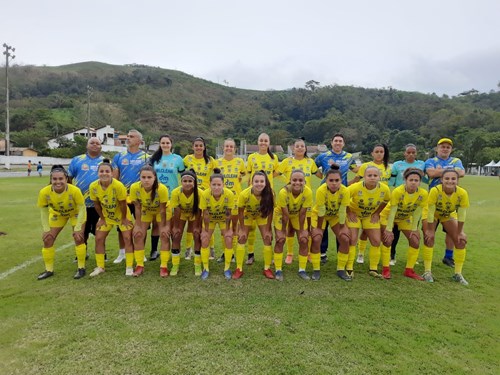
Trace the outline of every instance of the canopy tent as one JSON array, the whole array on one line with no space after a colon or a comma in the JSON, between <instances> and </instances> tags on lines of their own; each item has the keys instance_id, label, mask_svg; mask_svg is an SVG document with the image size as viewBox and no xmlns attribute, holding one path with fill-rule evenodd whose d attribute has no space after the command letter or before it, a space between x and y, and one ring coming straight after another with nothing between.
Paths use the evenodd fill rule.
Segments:
<instances>
[{"instance_id":1,"label":"canopy tent","mask_svg":"<svg viewBox=\"0 0 500 375\"><path fill-rule=\"evenodd\" d=\"M494 161L493 159L492 161L483 167L485 168L489 167L493 167L497 165ZM499 162L500 164L500 161Z\"/></svg>"}]
</instances>

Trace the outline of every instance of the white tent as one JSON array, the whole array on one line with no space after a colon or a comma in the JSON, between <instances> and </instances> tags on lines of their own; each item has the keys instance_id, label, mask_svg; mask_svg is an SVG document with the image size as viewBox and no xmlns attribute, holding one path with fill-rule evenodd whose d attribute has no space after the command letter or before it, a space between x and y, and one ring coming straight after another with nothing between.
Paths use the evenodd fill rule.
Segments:
<instances>
[{"instance_id":1,"label":"white tent","mask_svg":"<svg viewBox=\"0 0 500 375\"><path fill-rule=\"evenodd\" d=\"M484 168L492 167L496 166L496 164L493 159L491 162L484 166ZM499 162L500 164L500 161Z\"/></svg>"},{"instance_id":2,"label":"white tent","mask_svg":"<svg viewBox=\"0 0 500 375\"><path fill-rule=\"evenodd\" d=\"M500 161L498 162L493 166L496 167L500 167Z\"/></svg>"}]
</instances>

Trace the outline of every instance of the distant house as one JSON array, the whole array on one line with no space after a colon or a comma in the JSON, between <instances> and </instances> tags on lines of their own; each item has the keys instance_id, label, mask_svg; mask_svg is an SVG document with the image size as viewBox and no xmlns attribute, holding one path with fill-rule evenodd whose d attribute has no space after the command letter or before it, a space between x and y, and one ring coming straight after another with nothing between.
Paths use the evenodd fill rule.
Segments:
<instances>
[{"instance_id":1,"label":"distant house","mask_svg":"<svg viewBox=\"0 0 500 375\"><path fill-rule=\"evenodd\" d=\"M31 148L23 147L15 147L13 142L11 140L10 145L10 156L26 156L33 157L38 156L38 155L37 151ZM5 155L6 151L5 147L6 143L5 139L0 139L0 155Z\"/></svg>"},{"instance_id":2,"label":"distant house","mask_svg":"<svg viewBox=\"0 0 500 375\"><path fill-rule=\"evenodd\" d=\"M251 154L259 151L259 146L257 145L251 145L247 144L246 147L246 155L250 155ZM284 153L283 147L280 145L271 145L270 147L270 151L274 153Z\"/></svg>"},{"instance_id":3,"label":"distant house","mask_svg":"<svg viewBox=\"0 0 500 375\"><path fill-rule=\"evenodd\" d=\"M101 141L102 145L102 151L117 151L117 152L126 150L126 145L127 135L121 135L112 127L108 125L96 129L90 127L90 137L97 137ZM74 141L75 136L79 135L88 138L89 133L87 128L82 128L66 134L60 136L59 138L63 138ZM49 148L53 149L59 147L59 143L57 142L57 138L54 138L50 140L49 139L48 144ZM144 147L144 143L143 141L142 147Z\"/></svg>"}]
</instances>

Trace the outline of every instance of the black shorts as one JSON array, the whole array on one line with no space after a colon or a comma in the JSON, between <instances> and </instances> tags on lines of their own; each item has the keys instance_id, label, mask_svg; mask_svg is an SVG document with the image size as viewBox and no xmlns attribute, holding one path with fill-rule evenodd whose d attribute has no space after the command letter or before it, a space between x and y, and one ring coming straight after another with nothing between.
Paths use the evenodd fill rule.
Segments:
<instances>
[{"instance_id":1,"label":"black shorts","mask_svg":"<svg viewBox=\"0 0 500 375\"><path fill-rule=\"evenodd\" d=\"M99 214L98 216L96 209L95 211L95 207L88 207L86 208L87 216L86 222L85 226L84 233L87 238L91 232L94 236L96 232L96 225L99 219Z\"/></svg>"}]
</instances>

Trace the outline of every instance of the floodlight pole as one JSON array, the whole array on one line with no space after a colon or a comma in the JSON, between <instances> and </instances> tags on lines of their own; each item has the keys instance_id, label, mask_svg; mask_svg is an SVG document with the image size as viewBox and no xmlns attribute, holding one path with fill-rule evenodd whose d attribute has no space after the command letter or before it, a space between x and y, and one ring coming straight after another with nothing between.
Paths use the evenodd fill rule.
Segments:
<instances>
[{"instance_id":1,"label":"floodlight pole","mask_svg":"<svg viewBox=\"0 0 500 375\"><path fill-rule=\"evenodd\" d=\"M90 140L91 137L90 126L90 99L93 92L93 88L91 86L87 85L87 136Z\"/></svg>"},{"instance_id":2,"label":"floodlight pole","mask_svg":"<svg viewBox=\"0 0 500 375\"><path fill-rule=\"evenodd\" d=\"M10 169L10 124L9 101L9 80L8 75L9 59L11 60L15 58L15 55L11 54L9 51L15 52L15 48L4 43L3 46L6 50L2 53L6 56L6 66L5 70L6 78L6 126L5 149L5 154L6 158L5 161L5 165L6 169Z\"/></svg>"}]
</instances>

